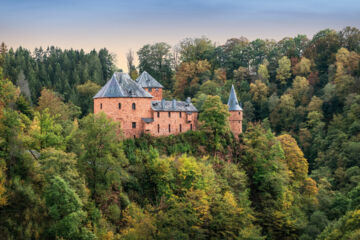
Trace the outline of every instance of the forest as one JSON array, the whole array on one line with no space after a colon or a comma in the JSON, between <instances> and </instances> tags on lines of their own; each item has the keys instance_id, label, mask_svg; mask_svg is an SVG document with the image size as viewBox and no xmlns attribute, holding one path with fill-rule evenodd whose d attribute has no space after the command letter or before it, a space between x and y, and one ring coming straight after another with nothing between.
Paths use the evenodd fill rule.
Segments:
<instances>
[{"instance_id":1,"label":"forest","mask_svg":"<svg viewBox=\"0 0 360 240\"><path fill-rule=\"evenodd\" d=\"M134 139L123 139L120 125L101 114L93 115L92 98L117 69L114 56L106 49L89 51L52 47L30 50L20 47L14 50L4 43L0 44L0 239L173 239L316 240L345 240L360 239L360 29L347 27L339 31L329 29L321 30L310 39L304 35L283 38L279 41L264 39L249 41L246 37L232 38L220 45L205 37L184 39L174 46L162 42L145 45L136 52L139 62L135 65L135 54L131 49L127 54L128 72L134 80L141 71L147 71L165 87L165 99L191 97L199 112L200 130L157 138L147 135ZM238 136L233 136L228 125L227 97L233 83L244 111L244 132Z\"/></svg>"}]
</instances>

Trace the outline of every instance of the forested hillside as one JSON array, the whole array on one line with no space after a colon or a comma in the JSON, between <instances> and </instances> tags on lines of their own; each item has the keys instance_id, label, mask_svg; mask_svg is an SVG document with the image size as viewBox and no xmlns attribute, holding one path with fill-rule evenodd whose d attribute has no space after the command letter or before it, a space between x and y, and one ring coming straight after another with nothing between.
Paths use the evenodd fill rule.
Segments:
<instances>
[{"instance_id":1,"label":"forested hillside","mask_svg":"<svg viewBox=\"0 0 360 240\"><path fill-rule=\"evenodd\" d=\"M105 49L86 53L82 50L64 50L53 47L31 51L23 48L10 49L3 43L0 48L0 238L5 239L249 239L282 239L321 240L360 239L360 30L348 27L338 32L327 29L319 32L310 39L303 35L278 41L257 39L251 42L244 37L228 39L224 45L217 45L207 38L185 39L175 46L159 43L146 45L137 51L139 65L135 67L132 52L128 52L128 71L133 79L144 69L165 86L165 98L183 99L190 96L199 110L200 130L173 136L157 138L146 135L137 139L123 139L119 124L110 120L104 114L92 115L92 97L116 70L113 56ZM235 87L244 110L244 133L234 137L229 129L226 101L232 83Z\"/></svg>"}]
</instances>

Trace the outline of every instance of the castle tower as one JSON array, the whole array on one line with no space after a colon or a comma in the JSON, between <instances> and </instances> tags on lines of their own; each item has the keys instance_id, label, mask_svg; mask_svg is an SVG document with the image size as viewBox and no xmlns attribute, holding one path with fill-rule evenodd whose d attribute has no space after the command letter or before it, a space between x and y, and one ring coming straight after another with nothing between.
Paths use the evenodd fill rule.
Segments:
<instances>
[{"instance_id":1,"label":"castle tower","mask_svg":"<svg viewBox=\"0 0 360 240\"><path fill-rule=\"evenodd\" d=\"M123 131L126 138L140 136L143 131L144 133L144 124L143 118L152 118L151 103L153 96L146 91L134 81L130 77L128 74L117 72L115 72L112 77L99 91L93 98L94 104L94 113L104 112L109 117L116 121L120 122Z\"/></svg>"},{"instance_id":2,"label":"castle tower","mask_svg":"<svg viewBox=\"0 0 360 240\"><path fill-rule=\"evenodd\" d=\"M148 92L154 97L153 100L162 100L162 92L163 86L148 73L145 70L136 80L136 81L142 88Z\"/></svg>"},{"instance_id":3,"label":"castle tower","mask_svg":"<svg viewBox=\"0 0 360 240\"><path fill-rule=\"evenodd\" d=\"M238 101L237 98L234 86L232 85L229 98L228 101L229 112L230 114L229 118L230 128L234 135L235 136L237 137L241 132L242 134L242 126L243 114L243 110L240 106Z\"/></svg>"}]
</instances>

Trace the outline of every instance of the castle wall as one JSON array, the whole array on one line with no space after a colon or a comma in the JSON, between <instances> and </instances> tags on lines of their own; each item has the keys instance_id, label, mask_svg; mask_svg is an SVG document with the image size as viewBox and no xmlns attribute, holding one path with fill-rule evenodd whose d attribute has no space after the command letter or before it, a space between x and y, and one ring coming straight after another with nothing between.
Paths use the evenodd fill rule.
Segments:
<instances>
[{"instance_id":1,"label":"castle wall","mask_svg":"<svg viewBox=\"0 0 360 240\"><path fill-rule=\"evenodd\" d=\"M144 131L154 136L167 136L167 135L183 133L190 130L196 130L197 118L197 113L194 112L190 115L185 112L181 112L181 118L180 116L180 112L170 112L170 118L169 116L169 112L157 112L153 112L153 117L154 121L150 124L146 124L145 128L148 130ZM169 129L169 124L170 126L170 132ZM160 114L158 118L158 113ZM191 118L188 117L191 116Z\"/></svg>"},{"instance_id":2,"label":"castle wall","mask_svg":"<svg viewBox=\"0 0 360 240\"><path fill-rule=\"evenodd\" d=\"M156 136L165 136L173 134L177 134L185 132L189 130L196 130L197 118L198 113L187 114L186 112L181 112L181 118L180 116L180 112L170 112L170 118L169 116L169 112L159 112L159 118L158 113L151 109L151 98L98 98L94 100L94 113L96 114L102 111L113 120L120 122L125 138L139 137L143 133L147 133ZM141 118L153 118L154 122L148 123L144 122ZM135 103L136 109L132 109L132 104ZM119 110L119 104L121 104L121 108ZM133 123L135 123L135 128L133 128ZM169 129L169 124L170 126L170 132Z\"/></svg>"},{"instance_id":3,"label":"castle wall","mask_svg":"<svg viewBox=\"0 0 360 240\"><path fill-rule=\"evenodd\" d=\"M242 134L242 128L243 116L243 112L241 111L229 111L230 114L229 119L230 128L234 135L235 136L237 137L241 132Z\"/></svg>"},{"instance_id":4,"label":"castle wall","mask_svg":"<svg viewBox=\"0 0 360 240\"><path fill-rule=\"evenodd\" d=\"M152 98L95 98L94 101L94 113L96 114L102 111L111 118L115 121L119 121L124 134L126 138L133 137L139 137L144 130L144 123L140 118L151 118L152 116L151 104ZM131 108L133 103L135 103L135 110ZM119 110L119 103L121 104L121 108ZM133 123L135 123L135 128L133 128ZM102 108L100 107L102 103Z\"/></svg>"},{"instance_id":5,"label":"castle wall","mask_svg":"<svg viewBox=\"0 0 360 240\"><path fill-rule=\"evenodd\" d=\"M143 89L150 93L153 97L152 101L153 100L162 100L162 88L145 88Z\"/></svg>"}]
</instances>

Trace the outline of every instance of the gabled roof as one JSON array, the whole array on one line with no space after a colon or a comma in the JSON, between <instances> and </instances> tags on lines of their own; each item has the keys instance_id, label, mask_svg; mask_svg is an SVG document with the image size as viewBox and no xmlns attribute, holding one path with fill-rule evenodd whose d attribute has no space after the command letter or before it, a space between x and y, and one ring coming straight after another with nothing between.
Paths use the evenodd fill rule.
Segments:
<instances>
[{"instance_id":1,"label":"gabled roof","mask_svg":"<svg viewBox=\"0 0 360 240\"><path fill-rule=\"evenodd\" d=\"M141 87L146 88L163 88L163 86L148 73L145 70L136 80L136 81Z\"/></svg>"},{"instance_id":2,"label":"gabled roof","mask_svg":"<svg viewBox=\"0 0 360 240\"><path fill-rule=\"evenodd\" d=\"M241 111L243 110L240 106L238 101L237 98L235 90L234 85L232 85L229 98L228 101L229 112L230 111Z\"/></svg>"},{"instance_id":3,"label":"gabled roof","mask_svg":"<svg viewBox=\"0 0 360 240\"><path fill-rule=\"evenodd\" d=\"M100 90L93 98L107 98L130 97L145 97L152 98L153 96L142 88L142 87L132 80L128 74L119 72L115 72L112 77Z\"/></svg>"},{"instance_id":4,"label":"gabled roof","mask_svg":"<svg viewBox=\"0 0 360 240\"><path fill-rule=\"evenodd\" d=\"M151 105L153 110L156 111L177 112L198 112L198 111L194 105L189 101L178 101L174 100L170 101L167 101L163 99L164 100L158 101L152 101L152 105Z\"/></svg>"}]
</instances>

